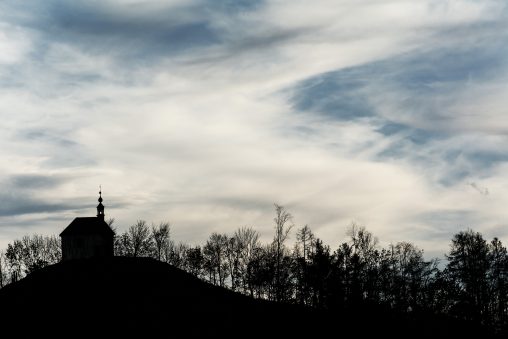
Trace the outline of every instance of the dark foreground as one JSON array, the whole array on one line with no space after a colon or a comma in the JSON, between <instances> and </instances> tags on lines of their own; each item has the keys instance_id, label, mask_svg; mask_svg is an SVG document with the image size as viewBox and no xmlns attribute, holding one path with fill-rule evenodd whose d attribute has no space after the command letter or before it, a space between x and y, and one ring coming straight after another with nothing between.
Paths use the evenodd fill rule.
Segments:
<instances>
[{"instance_id":1,"label":"dark foreground","mask_svg":"<svg viewBox=\"0 0 508 339\"><path fill-rule=\"evenodd\" d=\"M115 257L108 259L80 260L56 264L40 270L19 281L0 290L0 336L11 332L19 334L49 334L72 337L92 334L95 338L111 333L114 337L138 335L145 337L211 337L231 338L254 337L298 337L307 336L311 338L386 337L390 338L441 337L445 338L487 337L485 330L472 324L426 314L400 315L377 307L364 305L356 310L318 311L293 305L287 305L258 300L206 283L181 270L149 258L135 258Z\"/></svg>"}]
</instances>

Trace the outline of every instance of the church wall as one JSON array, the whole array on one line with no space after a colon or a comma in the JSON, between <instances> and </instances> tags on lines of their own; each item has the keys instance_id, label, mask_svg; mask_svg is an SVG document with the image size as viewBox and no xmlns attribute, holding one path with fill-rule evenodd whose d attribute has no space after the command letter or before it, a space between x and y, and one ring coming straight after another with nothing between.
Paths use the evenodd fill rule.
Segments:
<instances>
[{"instance_id":1,"label":"church wall","mask_svg":"<svg viewBox=\"0 0 508 339\"><path fill-rule=\"evenodd\" d=\"M108 257L113 256L113 238L111 237L99 235L70 235L62 237L62 260L80 259L84 258L99 257Z\"/></svg>"}]
</instances>

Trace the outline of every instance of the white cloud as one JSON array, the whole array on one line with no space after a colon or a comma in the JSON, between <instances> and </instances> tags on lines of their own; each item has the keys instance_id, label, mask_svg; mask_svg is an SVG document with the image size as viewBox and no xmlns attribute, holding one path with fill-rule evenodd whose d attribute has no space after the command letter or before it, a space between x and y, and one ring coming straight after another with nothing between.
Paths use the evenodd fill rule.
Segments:
<instances>
[{"instance_id":1,"label":"white cloud","mask_svg":"<svg viewBox=\"0 0 508 339\"><path fill-rule=\"evenodd\" d=\"M503 193L508 186L501 163L444 186L439 179L454 166L441 162L445 151L463 148L497 151L504 140L504 113L503 84L486 81L460 90L457 101L442 113L451 124L436 127L451 134L445 141L433 140L423 146L406 145L398 158L382 159L377 155L401 140L399 136L385 136L378 132L376 118L351 121L336 121L312 112L296 112L289 101L289 89L298 81L326 72L385 59L418 50L432 50L446 43L436 37L442 30L498 20L497 2L397 2L319 1L311 4L301 1L273 1L256 9L229 16L210 10L211 26L220 32L219 42L171 54L167 49L149 49L146 53L162 53L146 60L134 57L115 41L107 50L90 49L79 40L58 40L38 30L19 28L18 35L0 35L0 48L12 49L4 64L21 63L18 69L0 73L0 115L2 119L0 179L18 173L72 175L73 179L55 188L36 193L40 199L89 203L88 209L0 217L0 247L27 232L58 233L76 215L94 215L97 186L102 183L107 215L116 218L120 231L140 217L149 221L171 220L172 224L175 239L199 244L213 231L230 232L243 225L254 225L268 240L272 232L273 201L288 206L298 225L308 224L334 248L344 237L344 230L352 220L363 223L384 242L411 241L434 254L444 253L451 234L469 225L491 236L502 230L506 203ZM422 116L407 117L398 104L404 92L369 92L381 116L416 127L433 125ZM145 18L164 6L152 1L148 7L135 1L109 1L104 8L128 21L139 12ZM25 59L32 39L39 39L40 56ZM489 196L479 194L466 183L473 181L489 189ZM146 42L135 40L129 48L144 48ZM178 0L170 5L181 9L187 4ZM433 160L423 167L417 158ZM103 42L116 37L96 36ZM189 21L193 12L182 9ZM196 14L201 21L207 16L202 12ZM21 82L13 88L4 83ZM448 32L445 41L457 36ZM466 134L477 128L482 132Z\"/></svg>"},{"instance_id":2,"label":"white cloud","mask_svg":"<svg viewBox=\"0 0 508 339\"><path fill-rule=\"evenodd\" d=\"M31 42L29 38L22 29L18 28L18 27L3 23L0 22L0 66L5 65L3 66L18 63L22 61L31 48Z\"/></svg>"}]
</instances>

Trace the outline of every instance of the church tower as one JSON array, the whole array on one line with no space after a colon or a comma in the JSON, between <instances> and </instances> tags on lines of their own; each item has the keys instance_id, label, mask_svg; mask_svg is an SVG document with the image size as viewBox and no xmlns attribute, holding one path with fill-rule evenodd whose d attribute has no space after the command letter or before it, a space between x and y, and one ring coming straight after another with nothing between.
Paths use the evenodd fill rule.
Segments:
<instances>
[{"instance_id":1,"label":"church tower","mask_svg":"<svg viewBox=\"0 0 508 339\"><path fill-rule=\"evenodd\" d=\"M102 190L100 186L99 196L99 200L98 198L99 203L97 207L97 218L98 218L103 221L104 221L105 214L104 213L104 206L102 203L103 200L101 194L103 193L101 192Z\"/></svg>"},{"instance_id":2,"label":"church tower","mask_svg":"<svg viewBox=\"0 0 508 339\"><path fill-rule=\"evenodd\" d=\"M62 260L81 259L96 257L112 257L114 254L114 232L104 220L105 215L102 195L102 191L100 188L96 217L77 217L68 225L60 235L62 248Z\"/></svg>"}]
</instances>

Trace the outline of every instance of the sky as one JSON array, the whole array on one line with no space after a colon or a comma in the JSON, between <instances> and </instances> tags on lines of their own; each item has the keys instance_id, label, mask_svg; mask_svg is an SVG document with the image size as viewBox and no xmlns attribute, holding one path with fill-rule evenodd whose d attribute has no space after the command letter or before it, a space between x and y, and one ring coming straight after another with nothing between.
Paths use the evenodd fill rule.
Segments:
<instances>
[{"instance_id":1,"label":"sky","mask_svg":"<svg viewBox=\"0 0 508 339\"><path fill-rule=\"evenodd\" d=\"M293 216L295 229L307 225L334 250L346 239L346 230L351 223L365 226L384 245L410 240L430 257L444 257L453 234L469 228L482 233L487 240L496 237L508 243L508 4L503 0L313 0L192 0L144 1L131 0L71 1L3 0L0 7L0 248L26 234L58 235L75 217L95 215L100 184L103 192L106 218L113 218L120 233L141 218L149 223L170 222L173 240L202 245L212 232L232 233L241 226L254 226L263 241L270 241L273 233L274 202L284 206Z\"/></svg>"}]
</instances>

